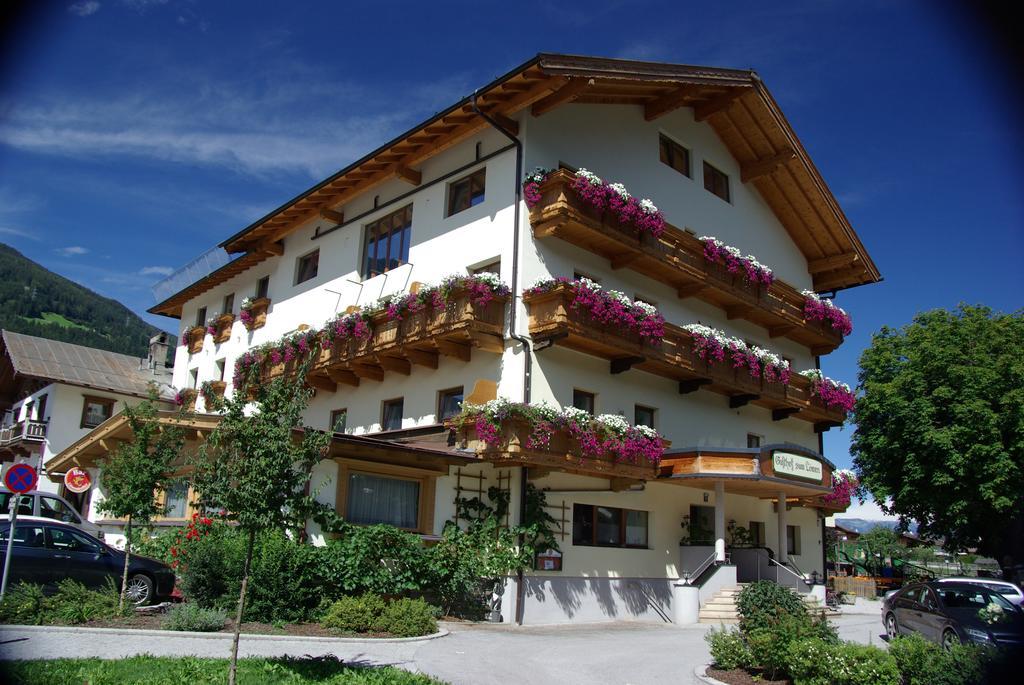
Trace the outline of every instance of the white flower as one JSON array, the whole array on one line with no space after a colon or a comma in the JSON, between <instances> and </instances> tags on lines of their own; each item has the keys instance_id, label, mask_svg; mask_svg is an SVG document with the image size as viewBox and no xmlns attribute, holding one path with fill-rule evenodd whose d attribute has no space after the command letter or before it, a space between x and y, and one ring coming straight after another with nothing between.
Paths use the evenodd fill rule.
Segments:
<instances>
[{"instance_id":1,"label":"white flower","mask_svg":"<svg viewBox=\"0 0 1024 685\"><path fill-rule=\"evenodd\" d=\"M550 169L538 166L526 176L526 182L541 183L551 171Z\"/></svg>"},{"instance_id":2,"label":"white flower","mask_svg":"<svg viewBox=\"0 0 1024 685\"><path fill-rule=\"evenodd\" d=\"M659 313L656 307L646 302L639 300L634 300L633 306L647 316L651 317L659 315Z\"/></svg>"},{"instance_id":3,"label":"white flower","mask_svg":"<svg viewBox=\"0 0 1024 685\"><path fill-rule=\"evenodd\" d=\"M650 438L660 438L659 433L654 429L645 425L634 425L634 430L645 437Z\"/></svg>"},{"instance_id":4,"label":"white flower","mask_svg":"<svg viewBox=\"0 0 1024 685\"><path fill-rule=\"evenodd\" d=\"M657 214L659 210L650 199L644 199L640 200L639 205L640 209L645 213L651 215Z\"/></svg>"},{"instance_id":5,"label":"white flower","mask_svg":"<svg viewBox=\"0 0 1024 685\"><path fill-rule=\"evenodd\" d=\"M248 297L244 297L241 302L241 308L244 309L249 308L252 304L252 298Z\"/></svg>"},{"instance_id":6,"label":"white flower","mask_svg":"<svg viewBox=\"0 0 1024 685\"><path fill-rule=\"evenodd\" d=\"M743 256L739 249L732 246L726 245L724 248L729 254L739 259Z\"/></svg>"},{"instance_id":7,"label":"white flower","mask_svg":"<svg viewBox=\"0 0 1024 685\"><path fill-rule=\"evenodd\" d=\"M621 197L623 201L627 201L630 199L630 195L624 185L616 182L609 185L609 188L614 192Z\"/></svg>"},{"instance_id":8,"label":"white flower","mask_svg":"<svg viewBox=\"0 0 1024 685\"><path fill-rule=\"evenodd\" d=\"M500 277L496 274L488 272L476 274L472 277L479 281L484 282L493 289L499 288L502 284Z\"/></svg>"},{"instance_id":9,"label":"white flower","mask_svg":"<svg viewBox=\"0 0 1024 685\"><path fill-rule=\"evenodd\" d=\"M608 290L607 293L611 298L627 306L633 306L633 301L627 295L619 291L613 290Z\"/></svg>"},{"instance_id":10,"label":"white flower","mask_svg":"<svg viewBox=\"0 0 1024 685\"><path fill-rule=\"evenodd\" d=\"M580 277L576 282L582 286L593 291L597 291L601 290L600 284L590 279L585 277Z\"/></svg>"},{"instance_id":11,"label":"white flower","mask_svg":"<svg viewBox=\"0 0 1024 685\"><path fill-rule=\"evenodd\" d=\"M599 186L603 183L601 178L584 168L580 168L577 172L577 177L583 178L588 183L595 186Z\"/></svg>"},{"instance_id":12,"label":"white flower","mask_svg":"<svg viewBox=\"0 0 1024 685\"><path fill-rule=\"evenodd\" d=\"M617 414L603 414L596 417L596 421L615 434L621 435L627 432L630 428L629 424L624 417Z\"/></svg>"},{"instance_id":13,"label":"white flower","mask_svg":"<svg viewBox=\"0 0 1024 685\"><path fill-rule=\"evenodd\" d=\"M572 406L562 407L561 414L563 419L569 422L585 426L589 424L593 418L590 413L581 409Z\"/></svg>"}]
</instances>

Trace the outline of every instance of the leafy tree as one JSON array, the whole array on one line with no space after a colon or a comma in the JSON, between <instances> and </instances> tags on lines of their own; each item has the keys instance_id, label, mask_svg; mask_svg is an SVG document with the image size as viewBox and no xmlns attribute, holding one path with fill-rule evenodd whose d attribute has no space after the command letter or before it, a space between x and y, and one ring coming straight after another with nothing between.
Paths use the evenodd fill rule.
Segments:
<instances>
[{"instance_id":1,"label":"leafy tree","mask_svg":"<svg viewBox=\"0 0 1024 685\"><path fill-rule=\"evenodd\" d=\"M865 488L892 513L917 521L922 538L945 538L945 548L952 550L973 547L1004 562L1024 557L1024 397L1024 312L1001 314L984 307L961 305L956 311L936 310L917 315L912 323L900 329L883 328L861 356L859 380L863 392L855 408L856 429L851 446L855 467Z\"/></svg>"},{"instance_id":2,"label":"leafy tree","mask_svg":"<svg viewBox=\"0 0 1024 685\"><path fill-rule=\"evenodd\" d=\"M863 558L862 564L873 576L881 576L887 558L894 560L902 560L908 556L908 550L900 541L898 534L887 526L876 526L862 534L852 543L853 547L861 553Z\"/></svg>"},{"instance_id":3,"label":"leafy tree","mask_svg":"<svg viewBox=\"0 0 1024 685\"><path fill-rule=\"evenodd\" d=\"M214 409L222 414L222 420L211 433L195 458L194 484L200 505L209 510L220 512L248 535L232 648L228 685L234 685L236 679L238 646L256 535L261 531L300 527L317 506L306 492L314 465L326 457L331 437L328 433L303 426L302 416L312 392L303 384L287 378L280 378L269 383L250 383L247 387L254 394L255 408L250 413L246 411L249 401L246 390L237 390L231 399L214 398ZM297 371L295 378L305 378L308 363Z\"/></svg>"},{"instance_id":4,"label":"leafy tree","mask_svg":"<svg viewBox=\"0 0 1024 685\"><path fill-rule=\"evenodd\" d=\"M157 393L151 389L149 398L134 407L125 407L124 412L134 437L132 441L121 444L108 459L101 461L102 477L106 497L96 508L117 518L126 518L125 556L118 610L123 610L127 586L133 524L147 525L154 516L163 513L163 507L156 502L155 493L168 485L173 464L179 458L184 442L183 430L174 426L162 425L157 422Z\"/></svg>"}]
</instances>

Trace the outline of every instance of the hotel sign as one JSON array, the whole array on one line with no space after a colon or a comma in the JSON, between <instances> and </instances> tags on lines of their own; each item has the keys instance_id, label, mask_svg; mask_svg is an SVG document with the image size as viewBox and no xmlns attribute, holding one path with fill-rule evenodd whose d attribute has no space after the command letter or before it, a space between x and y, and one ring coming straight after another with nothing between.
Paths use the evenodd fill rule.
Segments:
<instances>
[{"instance_id":1,"label":"hotel sign","mask_svg":"<svg viewBox=\"0 0 1024 685\"><path fill-rule=\"evenodd\" d=\"M815 459L791 453L776 450L772 455L772 463L774 474L821 482L823 475L823 470L821 462Z\"/></svg>"}]
</instances>

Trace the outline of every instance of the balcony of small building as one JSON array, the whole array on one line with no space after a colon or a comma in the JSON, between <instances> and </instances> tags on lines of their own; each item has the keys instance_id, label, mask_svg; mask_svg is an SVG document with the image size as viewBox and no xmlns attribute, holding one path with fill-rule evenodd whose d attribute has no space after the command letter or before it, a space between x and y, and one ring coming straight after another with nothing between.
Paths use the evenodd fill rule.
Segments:
<instances>
[{"instance_id":1,"label":"balcony of small building","mask_svg":"<svg viewBox=\"0 0 1024 685\"><path fill-rule=\"evenodd\" d=\"M740 274L729 272L723 265L706 261L704 254L704 245L696 236L668 224L660 237L640 232L631 226L621 224L608 212L602 213L580 200L572 186L576 175L564 169L550 174L540 188L542 199L529 210L534 235L537 239L556 237L609 260L613 269L628 268L674 287L680 298L694 297L721 308L729 319L744 319L767 329L771 337L787 337L810 348L813 354L822 355L832 351L842 343L844 337L825 322L806 319L804 313L805 297L796 288L777 279L769 286L751 283Z\"/></svg>"},{"instance_id":2,"label":"balcony of small building","mask_svg":"<svg viewBox=\"0 0 1024 685\"><path fill-rule=\"evenodd\" d=\"M44 421L28 420L22 420L0 427L0 450L9 451L16 453L25 453L36 452L45 441L47 432L48 423Z\"/></svg>"},{"instance_id":3,"label":"balcony of small building","mask_svg":"<svg viewBox=\"0 0 1024 685\"><path fill-rule=\"evenodd\" d=\"M811 422L818 433L841 425L846 418L843 409L825 406L813 392L810 381L801 375L792 373L788 384L753 377L746 369L733 367L728 361L709 363L695 354L691 334L684 329L666 322L664 339L656 341L645 340L629 331L600 324L572 306L572 291L568 285L560 285L545 293L523 296L529 310L529 329L536 351L555 345L607 360L610 374L619 374L634 369L660 376L678 383L679 394L687 394L702 390L723 396L728 407L734 409L749 404L771 410L773 420L779 421L793 418Z\"/></svg>"},{"instance_id":4,"label":"balcony of small building","mask_svg":"<svg viewBox=\"0 0 1024 685\"><path fill-rule=\"evenodd\" d=\"M390 320L385 312L377 313L369 323L370 333L366 339L351 338L334 342L314 352L316 356L308 368L306 380L311 386L324 391L336 391L338 385L359 386L363 380L381 382L387 374L410 375L414 365L437 370L441 356L467 362L475 352L500 355L504 350L505 309L509 297L495 296L485 304L474 303L468 292L456 292L451 295L443 308L428 308L396 320ZM265 364L262 377L267 380L296 374L304 360L296 359L285 363Z\"/></svg>"}]
</instances>

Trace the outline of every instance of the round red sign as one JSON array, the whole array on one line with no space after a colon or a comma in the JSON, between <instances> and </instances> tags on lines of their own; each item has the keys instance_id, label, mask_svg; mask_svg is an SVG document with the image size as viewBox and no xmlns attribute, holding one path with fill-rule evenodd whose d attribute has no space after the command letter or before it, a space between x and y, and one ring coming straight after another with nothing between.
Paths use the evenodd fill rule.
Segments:
<instances>
[{"instance_id":1,"label":"round red sign","mask_svg":"<svg viewBox=\"0 0 1024 685\"><path fill-rule=\"evenodd\" d=\"M64 483L67 490L74 493L81 493L87 491L91 486L91 479L87 471L78 467L73 467L67 471L64 477Z\"/></svg>"},{"instance_id":2,"label":"round red sign","mask_svg":"<svg viewBox=\"0 0 1024 685\"><path fill-rule=\"evenodd\" d=\"M10 466L4 477L4 481L9 490L16 493L22 493L31 491L35 486L38 479L36 471L31 465L23 463L17 463Z\"/></svg>"}]
</instances>

